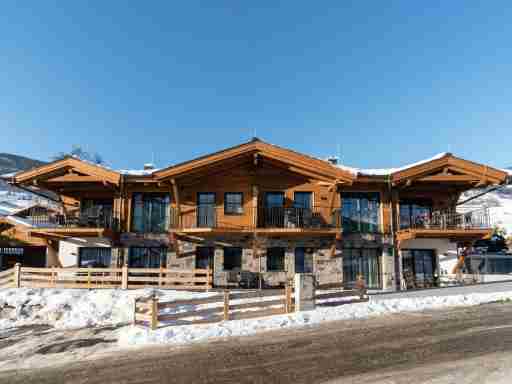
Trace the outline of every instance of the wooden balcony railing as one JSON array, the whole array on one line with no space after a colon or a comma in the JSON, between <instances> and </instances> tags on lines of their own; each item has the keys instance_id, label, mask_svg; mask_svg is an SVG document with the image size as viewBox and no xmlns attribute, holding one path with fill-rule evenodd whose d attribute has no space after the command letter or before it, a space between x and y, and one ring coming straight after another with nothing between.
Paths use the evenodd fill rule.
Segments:
<instances>
[{"instance_id":1,"label":"wooden balcony railing","mask_svg":"<svg viewBox=\"0 0 512 384\"><path fill-rule=\"evenodd\" d=\"M337 208L317 207L310 208L280 207L275 207L245 208L236 212L226 213L223 207L199 206L182 210L179 218L176 209L171 208L171 216L170 225L171 229L215 228L234 229L272 228L307 229L341 229L342 225L341 209Z\"/></svg>"},{"instance_id":2,"label":"wooden balcony railing","mask_svg":"<svg viewBox=\"0 0 512 384\"><path fill-rule=\"evenodd\" d=\"M451 230L457 229L461 230L480 229L487 229L492 228L490 214L488 208L481 209L465 213L449 212L435 212L430 215L421 216L419 215L406 222L402 221L400 223L400 230L415 229Z\"/></svg>"},{"instance_id":3,"label":"wooden balcony railing","mask_svg":"<svg viewBox=\"0 0 512 384\"><path fill-rule=\"evenodd\" d=\"M119 220L113 217L112 212L100 212L97 210L88 210L71 215L57 214L30 214L24 218L31 226L42 228L96 228L117 230Z\"/></svg>"}]
</instances>

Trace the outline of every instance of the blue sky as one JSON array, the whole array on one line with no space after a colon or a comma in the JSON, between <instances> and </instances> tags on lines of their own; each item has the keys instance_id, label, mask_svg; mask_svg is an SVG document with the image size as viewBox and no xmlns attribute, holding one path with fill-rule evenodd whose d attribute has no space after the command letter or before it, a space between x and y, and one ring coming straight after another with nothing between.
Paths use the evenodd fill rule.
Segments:
<instances>
[{"instance_id":1,"label":"blue sky","mask_svg":"<svg viewBox=\"0 0 512 384\"><path fill-rule=\"evenodd\" d=\"M512 2L405 1L320 1L184 1L159 2L126 1L92 2L3 2L0 17L0 150L45 160L75 144L99 152L113 168L139 168L154 157L157 166L164 166L249 140L255 133L266 141L318 156L341 153L345 164L366 167L398 166L444 151L496 166L512 166L512 45Z\"/></svg>"}]
</instances>

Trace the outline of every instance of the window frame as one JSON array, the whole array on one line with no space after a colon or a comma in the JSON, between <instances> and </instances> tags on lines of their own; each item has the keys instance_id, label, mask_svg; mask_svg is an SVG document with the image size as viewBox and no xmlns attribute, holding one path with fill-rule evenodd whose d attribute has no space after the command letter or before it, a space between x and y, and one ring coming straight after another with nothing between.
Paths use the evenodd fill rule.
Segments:
<instances>
[{"instance_id":1,"label":"window frame","mask_svg":"<svg viewBox=\"0 0 512 384\"><path fill-rule=\"evenodd\" d=\"M129 268L155 268L155 269L159 268L163 265L165 267L167 260L168 247L162 246L149 247L139 246L130 246L128 254L128 263ZM160 252L159 258L160 256L160 262L158 266L153 266L149 263L145 263L141 266L134 266L132 263L132 257L134 257L133 252L135 250L141 250L144 249L148 249L149 251L159 249L161 253ZM143 255L146 257L149 255ZM142 256L137 256L140 257Z\"/></svg>"},{"instance_id":2,"label":"window frame","mask_svg":"<svg viewBox=\"0 0 512 384\"><path fill-rule=\"evenodd\" d=\"M131 231L135 233L166 233L170 227L170 215L171 197L169 193L161 192L133 192L131 198ZM157 228L162 224L156 225L152 222L153 212L157 205L153 198L162 198L164 203L160 202L159 205L164 206L165 209L163 219L163 228ZM141 209L140 222L137 226L136 221L139 216L135 213L138 208L136 198L139 194L141 196L140 205ZM149 216L145 216L147 211L149 211ZM146 204L149 204L149 208L146 208ZM137 228L140 224L141 228Z\"/></svg>"},{"instance_id":3,"label":"window frame","mask_svg":"<svg viewBox=\"0 0 512 384\"><path fill-rule=\"evenodd\" d=\"M294 191L293 196L293 206L294 208L305 209L309 209L309 210L313 209L314 205L314 195L312 191ZM310 199L309 200L309 206L306 207L297 205L297 200L296 198L297 194L303 194L301 195L309 194Z\"/></svg>"},{"instance_id":4,"label":"window frame","mask_svg":"<svg viewBox=\"0 0 512 384\"><path fill-rule=\"evenodd\" d=\"M242 192L225 192L224 195L224 215L235 216L243 215L244 213L244 193ZM227 200L227 195L236 195L240 197L240 203L239 210L237 211L232 211L227 209L229 204Z\"/></svg>"},{"instance_id":5,"label":"window frame","mask_svg":"<svg viewBox=\"0 0 512 384\"><path fill-rule=\"evenodd\" d=\"M238 270L241 271L242 269L243 259L242 261L243 253L243 248L241 247L224 247L223 250L223 271L234 271ZM238 257L239 257L239 267L237 266L231 266L231 268L226 268L226 250L230 250L234 251L235 250L239 250L240 252Z\"/></svg>"},{"instance_id":6,"label":"window frame","mask_svg":"<svg viewBox=\"0 0 512 384\"><path fill-rule=\"evenodd\" d=\"M269 272L286 272L286 248L282 247L269 247L268 249L267 247L266 258L266 267L267 267L266 271ZM278 264L272 262L273 257L276 257L276 255L271 255L271 250L277 250L277 249L282 251L282 264L282 269L274 269L273 266ZM278 256L281 257L281 255Z\"/></svg>"},{"instance_id":7,"label":"window frame","mask_svg":"<svg viewBox=\"0 0 512 384\"><path fill-rule=\"evenodd\" d=\"M341 205L342 227L344 232L351 233L382 233L382 214L381 193L378 191L344 191L340 193ZM350 204L350 216L346 216L345 205L349 199L351 203L356 202L356 206L355 210ZM346 222L348 219L351 223L355 222L358 229L348 228ZM372 203L378 205L375 211L371 210L370 207ZM375 223L371 223L372 216L372 212L376 213ZM357 220L352 220L352 215L355 211L357 214ZM362 205L363 200L367 202L366 207ZM369 227L365 231L364 226ZM372 226L374 226L374 230L371 230Z\"/></svg>"},{"instance_id":8,"label":"window frame","mask_svg":"<svg viewBox=\"0 0 512 384\"><path fill-rule=\"evenodd\" d=\"M82 260L83 256L82 252L85 250L88 251L92 250L101 251L99 250L107 252L107 249L109 253L108 257L109 261L108 263L104 263L105 267L100 267L94 266L94 264L99 263L97 258L95 262L92 263L94 268L110 268L112 265L112 248L110 247L79 247L78 250L78 257L77 264L79 268L86 268L89 266L87 265L83 265ZM96 256L101 256L102 258L106 255L100 255L99 251Z\"/></svg>"}]
</instances>

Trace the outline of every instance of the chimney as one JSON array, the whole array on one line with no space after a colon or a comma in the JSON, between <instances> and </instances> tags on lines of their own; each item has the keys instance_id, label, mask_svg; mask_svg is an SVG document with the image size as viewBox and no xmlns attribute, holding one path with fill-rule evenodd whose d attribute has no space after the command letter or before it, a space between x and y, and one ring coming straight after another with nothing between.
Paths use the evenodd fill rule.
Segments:
<instances>
[{"instance_id":1,"label":"chimney","mask_svg":"<svg viewBox=\"0 0 512 384\"><path fill-rule=\"evenodd\" d=\"M329 156L327 159L328 162L331 163L331 164L336 166L338 163L338 157L336 156Z\"/></svg>"},{"instance_id":2,"label":"chimney","mask_svg":"<svg viewBox=\"0 0 512 384\"><path fill-rule=\"evenodd\" d=\"M146 171L150 171L155 169L155 168L154 164L150 163L145 163L143 167L144 170Z\"/></svg>"}]
</instances>

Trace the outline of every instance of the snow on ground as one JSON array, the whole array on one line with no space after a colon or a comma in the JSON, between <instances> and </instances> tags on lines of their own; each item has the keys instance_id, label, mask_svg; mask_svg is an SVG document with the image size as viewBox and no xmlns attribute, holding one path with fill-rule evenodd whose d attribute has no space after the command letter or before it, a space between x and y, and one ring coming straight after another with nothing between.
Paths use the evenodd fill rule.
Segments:
<instances>
[{"instance_id":1,"label":"snow on ground","mask_svg":"<svg viewBox=\"0 0 512 384\"><path fill-rule=\"evenodd\" d=\"M469 306L504 300L512 300L512 291L505 292L474 293L445 296L420 297L385 299L371 297L369 302L342 305L334 307L317 307L315 310L255 319L239 320L203 325L192 325L165 327L154 331L138 326L130 326L120 329L118 342L120 346L150 344L186 344L196 342L204 342L213 338L250 335L258 332L319 324L326 321L364 319L369 317L395 313L419 311L461 306Z\"/></svg>"},{"instance_id":2,"label":"snow on ground","mask_svg":"<svg viewBox=\"0 0 512 384\"><path fill-rule=\"evenodd\" d=\"M199 293L169 290L128 290L128 291L112 289L83 290L77 289L42 289L24 288L16 289L0 289L0 331L10 328L36 324L47 324L60 329L69 329L96 326L127 324L133 320L135 298L150 296L153 292L166 301L205 297L212 295L214 293Z\"/></svg>"},{"instance_id":3,"label":"snow on ground","mask_svg":"<svg viewBox=\"0 0 512 384\"><path fill-rule=\"evenodd\" d=\"M312 311L300 312L289 314L208 324L169 326L153 331L141 326L128 325L133 319L135 297L148 297L154 293L163 301L208 297L219 292L194 292L163 290L131 290L127 291L111 289L93 290L51 289L8 289L0 290L0 334L38 324L48 325L58 330L113 326L117 329L111 335L119 348L134 345L155 344L164 343L177 345L195 342L202 342L221 337L249 335L264 331L313 325L328 321L361 319L395 313L430 310L448 307L469 306L504 300L512 300L512 290L471 292L468 286L468 291L454 291L451 296L448 290L428 296L410 296L402 297L381 295L371 296L369 302L320 307Z\"/></svg>"}]
</instances>

